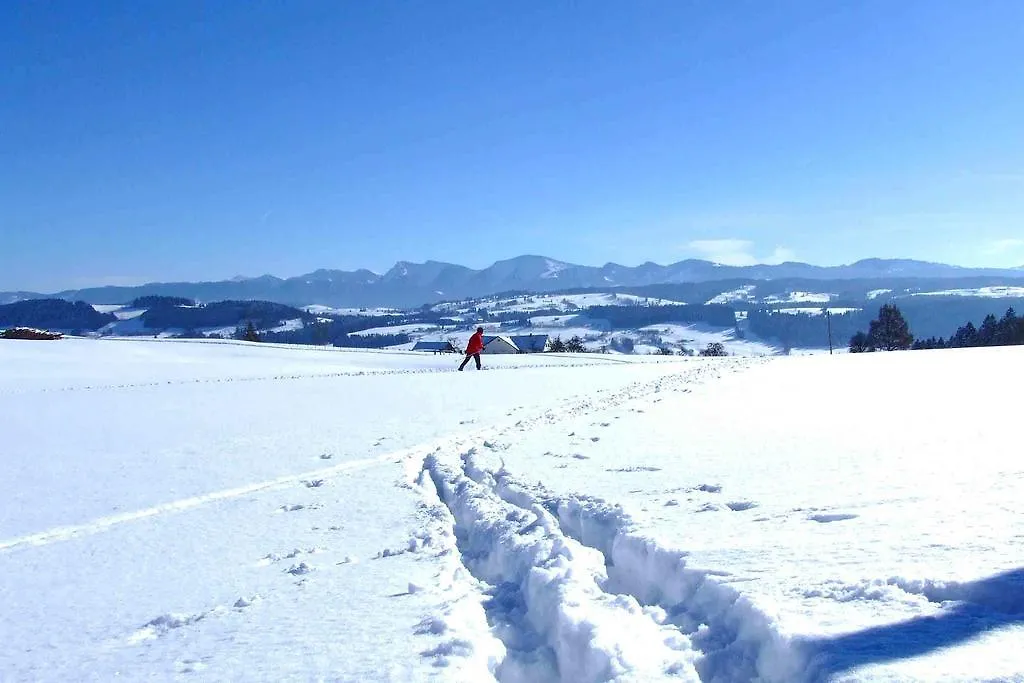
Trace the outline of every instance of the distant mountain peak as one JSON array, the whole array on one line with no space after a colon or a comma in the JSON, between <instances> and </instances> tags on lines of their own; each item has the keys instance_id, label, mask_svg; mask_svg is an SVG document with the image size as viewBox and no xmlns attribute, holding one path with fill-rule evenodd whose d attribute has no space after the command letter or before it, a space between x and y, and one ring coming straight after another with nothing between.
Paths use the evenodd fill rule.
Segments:
<instances>
[{"instance_id":1,"label":"distant mountain peak","mask_svg":"<svg viewBox=\"0 0 1024 683\"><path fill-rule=\"evenodd\" d=\"M1024 278L1024 265L1016 268L990 269L967 268L910 259L867 258L848 265L825 267L790 261L774 265L732 266L691 258L667 265L647 261L635 267L611 262L599 267L579 265L540 255L530 254L501 260L481 270L430 259L421 263L402 260L381 276L365 269L350 271L323 269L284 280L268 274L254 278L241 276L218 282L154 283L136 287L105 287L61 292L50 296L108 304L126 303L139 296L154 295L183 296L201 301L232 299L260 299L298 306L309 305L412 307L447 299L488 296L511 291L548 292L577 289L708 282L727 280L772 281L796 278L807 280L890 280L894 278L919 278L942 279L972 277ZM0 292L0 301L44 297L21 292Z\"/></svg>"}]
</instances>

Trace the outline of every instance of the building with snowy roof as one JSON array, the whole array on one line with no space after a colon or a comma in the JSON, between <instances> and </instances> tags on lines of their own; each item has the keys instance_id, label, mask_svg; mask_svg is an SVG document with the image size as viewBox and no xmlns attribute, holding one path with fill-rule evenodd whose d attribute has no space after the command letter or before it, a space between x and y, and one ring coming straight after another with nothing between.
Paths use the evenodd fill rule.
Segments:
<instances>
[{"instance_id":1,"label":"building with snowy roof","mask_svg":"<svg viewBox=\"0 0 1024 683\"><path fill-rule=\"evenodd\" d=\"M484 353L491 354L518 354L520 351L516 344L508 337L501 334L496 336L486 336L483 338L484 346Z\"/></svg>"},{"instance_id":2,"label":"building with snowy roof","mask_svg":"<svg viewBox=\"0 0 1024 683\"><path fill-rule=\"evenodd\" d=\"M509 337L513 344L518 348L520 353L543 353L546 349L549 335L543 334L532 334L528 335L518 335Z\"/></svg>"},{"instance_id":3,"label":"building with snowy roof","mask_svg":"<svg viewBox=\"0 0 1024 683\"><path fill-rule=\"evenodd\" d=\"M415 351L441 353L459 353L459 350L449 341L417 341L411 350Z\"/></svg>"}]
</instances>

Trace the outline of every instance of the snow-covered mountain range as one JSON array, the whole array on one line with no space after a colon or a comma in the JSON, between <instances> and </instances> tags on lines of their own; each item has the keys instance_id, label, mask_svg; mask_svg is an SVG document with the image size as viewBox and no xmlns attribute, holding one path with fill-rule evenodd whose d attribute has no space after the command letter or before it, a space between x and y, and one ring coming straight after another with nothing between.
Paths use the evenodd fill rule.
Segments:
<instances>
[{"instance_id":1,"label":"snow-covered mountain range","mask_svg":"<svg viewBox=\"0 0 1024 683\"><path fill-rule=\"evenodd\" d=\"M272 275L207 282L153 283L135 287L104 287L63 291L50 296L96 303L127 301L146 295L182 296L204 301L234 299L258 299L298 305L324 304L338 306L392 306L413 307L438 301L516 291L548 292L577 288L631 286L740 279L767 280L798 278L821 280L858 279L991 277L1024 278L1024 269L968 268L908 259L868 259L842 266L817 266L793 261L775 265L729 266L692 258L664 266L650 262L633 267L611 263L598 267L573 264L542 256L527 255L497 262L482 270L433 260L420 263L401 261L382 275L365 269L350 271L322 269L303 275L283 279ZM0 292L0 303L41 296L30 292Z\"/></svg>"}]
</instances>

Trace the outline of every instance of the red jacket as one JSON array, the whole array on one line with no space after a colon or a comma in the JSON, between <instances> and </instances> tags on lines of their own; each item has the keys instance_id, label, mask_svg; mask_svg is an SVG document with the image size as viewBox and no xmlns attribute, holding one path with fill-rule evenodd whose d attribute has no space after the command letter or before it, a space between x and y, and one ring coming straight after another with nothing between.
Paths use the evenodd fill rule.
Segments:
<instances>
[{"instance_id":1,"label":"red jacket","mask_svg":"<svg viewBox=\"0 0 1024 683\"><path fill-rule=\"evenodd\" d=\"M482 352L484 348L483 338L483 334L479 332L475 332L469 340L466 352L467 355L473 355Z\"/></svg>"}]
</instances>

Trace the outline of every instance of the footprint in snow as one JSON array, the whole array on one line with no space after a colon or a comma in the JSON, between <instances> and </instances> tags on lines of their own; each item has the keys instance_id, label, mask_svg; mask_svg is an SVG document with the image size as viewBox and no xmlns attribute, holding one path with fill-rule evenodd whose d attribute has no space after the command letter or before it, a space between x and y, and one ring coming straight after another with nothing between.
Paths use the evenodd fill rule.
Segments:
<instances>
[{"instance_id":1,"label":"footprint in snow","mask_svg":"<svg viewBox=\"0 0 1024 683\"><path fill-rule=\"evenodd\" d=\"M291 505L283 505L277 508L277 512L292 512L306 509L313 510L320 509L318 508L323 507L319 504L306 505L302 504L295 504Z\"/></svg>"},{"instance_id":2,"label":"footprint in snow","mask_svg":"<svg viewBox=\"0 0 1024 683\"><path fill-rule=\"evenodd\" d=\"M326 484L326 479L315 479L313 480L304 480L303 483L307 488L320 488Z\"/></svg>"},{"instance_id":3,"label":"footprint in snow","mask_svg":"<svg viewBox=\"0 0 1024 683\"><path fill-rule=\"evenodd\" d=\"M248 597L243 596L238 598L233 605L234 608L240 610L251 606L262 599L259 594L255 594Z\"/></svg>"},{"instance_id":4,"label":"footprint in snow","mask_svg":"<svg viewBox=\"0 0 1024 683\"><path fill-rule=\"evenodd\" d=\"M268 566L281 560L280 556L274 553L270 553L261 558L257 563L257 566Z\"/></svg>"},{"instance_id":5,"label":"footprint in snow","mask_svg":"<svg viewBox=\"0 0 1024 683\"><path fill-rule=\"evenodd\" d=\"M589 456L584 455L579 453L572 454L572 458L580 460L586 460L590 459Z\"/></svg>"},{"instance_id":6,"label":"footprint in snow","mask_svg":"<svg viewBox=\"0 0 1024 683\"><path fill-rule=\"evenodd\" d=\"M303 562L296 565L293 565L284 572L295 576L300 576L308 574L315 569L307 563Z\"/></svg>"},{"instance_id":7,"label":"footprint in snow","mask_svg":"<svg viewBox=\"0 0 1024 683\"><path fill-rule=\"evenodd\" d=\"M592 437L590 437L590 441L595 442L595 443L599 441L600 441L600 437L596 436Z\"/></svg>"},{"instance_id":8,"label":"footprint in snow","mask_svg":"<svg viewBox=\"0 0 1024 683\"><path fill-rule=\"evenodd\" d=\"M204 671L208 666L204 660L196 659L184 659L176 663L179 674L195 673Z\"/></svg>"},{"instance_id":9,"label":"footprint in snow","mask_svg":"<svg viewBox=\"0 0 1024 683\"><path fill-rule=\"evenodd\" d=\"M808 519L815 522L822 523L830 523L849 520L857 518L858 514L842 513L832 513L830 514L819 514L811 515Z\"/></svg>"},{"instance_id":10,"label":"footprint in snow","mask_svg":"<svg viewBox=\"0 0 1024 683\"><path fill-rule=\"evenodd\" d=\"M661 471L662 468L650 466L631 466L622 468L606 469L607 472L620 473L643 472L656 472Z\"/></svg>"},{"instance_id":11,"label":"footprint in snow","mask_svg":"<svg viewBox=\"0 0 1024 683\"><path fill-rule=\"evenodd\" d=\"M758 506L757 503L750 501L732 501L725 504L731 510L736 512L749 510Z\"/></svg>"},{"instance_id":12,"label":"footprint in snow","mask_svg":"<svg viewBox=\"0 0 1024 683\"><path fill-rule=\"evenodd\" d=\"M329 453L324 453L319 456L321 460L328 460L333 458L333 455Z\"/></svg>"}]
</instances>

